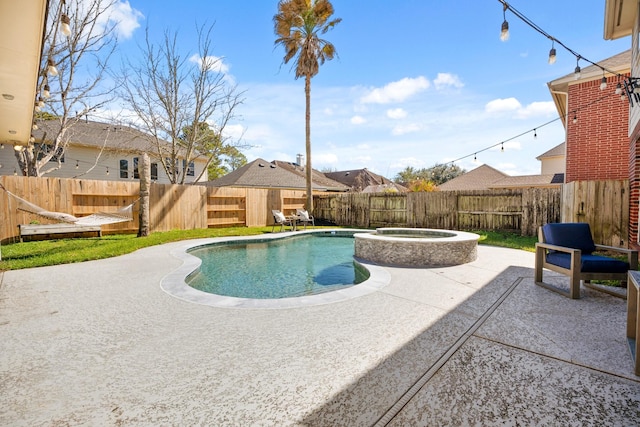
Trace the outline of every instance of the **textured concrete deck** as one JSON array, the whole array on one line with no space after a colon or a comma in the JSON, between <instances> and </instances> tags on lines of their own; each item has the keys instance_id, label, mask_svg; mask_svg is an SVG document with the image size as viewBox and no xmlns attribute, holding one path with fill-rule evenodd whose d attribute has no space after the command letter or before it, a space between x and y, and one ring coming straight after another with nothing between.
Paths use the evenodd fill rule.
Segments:
<instances>
[{"instance_id":1,"label":"textured concrete deck","mask_svg":"<svg viewBox=\"0 0 640 427\"><path fill-rule=\"evenodd\" d=\"M305 307L276 309L211 307L177 299L160 289L161 280L181 266L182 260L170 254L185 243L178 242L107 260L3 273L0 289L0 425L23 426L74 425L310 425L314 426L553 425L640 425L640 378L634 375L625 335L626 301L583 288L583 300L570 300L533 284L533 253L483 246L478 247L478 261L455 267L427 269L386 268L391 283L374 291L342 301Z\"/></svg>"}]
</instances>

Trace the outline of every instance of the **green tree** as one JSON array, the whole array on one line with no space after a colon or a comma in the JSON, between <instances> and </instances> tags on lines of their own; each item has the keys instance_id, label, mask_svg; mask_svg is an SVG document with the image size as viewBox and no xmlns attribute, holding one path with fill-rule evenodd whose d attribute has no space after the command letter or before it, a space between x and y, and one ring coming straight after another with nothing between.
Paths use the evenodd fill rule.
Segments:
<instances>
[{"instance_id":1,"label":"green tree","mask_svg":"<svg viewBox=\"0 0 640 427\"><path fill-rule=\"evenodd\" d=\"M333 6L329 0L280 0L278 4L278 13L273 17L274 29L276 35L275 46L281 45L286 52L282 62L286 64L295 57L295 78L305 77L305 81L306 113L305 112L306 184L307 199L306 204L307 211L313 211L310 121L310 98L311 78L318 74L320 65L336 56L335 47L328 41L320 38L319 35L324 34L340 22L341 18L329 20L334 12Z\"/></svg>"},{"instance_id":2,"label":"green tree","mask_svg":"<svg viewBox=\"0 0 640 427\"><path fill-rule=\"evenodd\" d=\"M199 156L206 158L208 161L207 165L208 179L211 180L218 178L244 165L247 161L246 157L239 149L238 145L230 144L228 140L222 137L220 133L211 128L207 122L200 122L196 127L190 126L184 127L180 137L181 143L179 144L185 148L192 146L195 153Z\"/></svg>"},{"instance_id":3,"label":"green tree","mask_svg":"<svg viewBox=\"0 0 640 427\"><path fill-rule=\"evenodd\" d=\"M408 187L414 182L419 181L432 182L436 185L440 185L466 172L465 170L454 164L436 164L430 168L416 169L410 166L401 171L394 177L394 181Z\"/></svg>"}]
</instances>

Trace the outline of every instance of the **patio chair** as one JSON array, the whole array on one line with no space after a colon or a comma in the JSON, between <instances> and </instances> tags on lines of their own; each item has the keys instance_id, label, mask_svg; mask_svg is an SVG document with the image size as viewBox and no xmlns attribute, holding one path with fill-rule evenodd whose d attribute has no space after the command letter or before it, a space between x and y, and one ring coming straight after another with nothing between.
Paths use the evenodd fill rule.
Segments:
<instances>
[{"instance_id":1,"label":"patio chair","mask_svg":"<svg viewBox=\"0 0 640 427\"><path fill-rule=\"evenodd\" d=\"M539 228L538 235L539 241L535 246L536 250L535 263L535 283L539 285L573 299L580 299L580 285L582 280L586 287L618 296L622 296L612 290L608 290L601 286L592 285L590 280L618 280L626 284L628 270L638 270L638 251L596 244L593 240L589 225L585 223L550 223ZM543 272L544 268L569 276L569 288L568 292L553 285L543 282ZM609 257L592 254L597 250L621 253L627 256L627 262Z\"/></svg>"},{"instance_id":2,"label":"patio chair","mask_svg":"<svg viewBox=\"0 0 640 427\"><path fill-rule=\"evenodd\" d=\"M293 231L295 228L295 224L293 218L287 218L281 211L277 210L272 210L272 214L274 219L274 223L272 227L272 233L276 225L280 225L280 231L284 231L283 230L285 226L290 226Z\"/></svg>"},{"instance_id":3,"label":"patio chair","mask_svg":"<svg viewBox=\"0 0 640 427\"><path fill-rule=\"evenodd\" d=\"M315 224L314 217L310 215L309 214L306 210L298 208L297 210L296 208L296 216L299 221L304 224L304 228L306 231L306 226L309 222L314 228Z\"/></svg>"}]
</instances>

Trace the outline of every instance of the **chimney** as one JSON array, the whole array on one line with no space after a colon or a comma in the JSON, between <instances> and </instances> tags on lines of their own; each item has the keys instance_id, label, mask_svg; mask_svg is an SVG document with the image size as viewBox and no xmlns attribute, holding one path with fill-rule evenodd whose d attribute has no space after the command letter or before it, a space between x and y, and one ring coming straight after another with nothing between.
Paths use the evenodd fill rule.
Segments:
<instances>
[{"instance_id":1,"label":"chimney","mask_svg":"<svg viewBox=\"0 0 640 427\"><path fill-rule=\"evenodd\" d=\"M296 164L302 167L303 166L304 155L302 154L297 154L296 157Z\"/></svg>"}]
</instances>

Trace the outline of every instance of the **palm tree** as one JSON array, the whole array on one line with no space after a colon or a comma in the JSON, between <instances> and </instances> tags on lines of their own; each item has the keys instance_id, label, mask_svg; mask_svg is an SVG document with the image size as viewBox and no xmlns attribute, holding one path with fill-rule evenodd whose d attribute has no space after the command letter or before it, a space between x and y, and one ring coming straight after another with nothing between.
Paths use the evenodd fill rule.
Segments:
<instances>
[{"instance_id":1,"label":"palm tree","mask_svg":"<svg viewBox=\"0 0 640 427\"><path fill-rule=\"evenodd\" d=\"M333 59L336 54L335 47L326 40L319 38L319 34L324 34L340 22L340 18L329 20L334 12L333 6L329 0L280 0L278 4L278 12L274 17L274 30L277 37L274 45L281 45L285 48L284 64L288 63L291 59L295 58L295 78L305 77L306 114L305 118L306 122L306 189L307 195L306 208L310 213L313 209L310 126L310 92L311 78L317 74L320 66L327 60Z\"/></svg>"}]
</instances>

